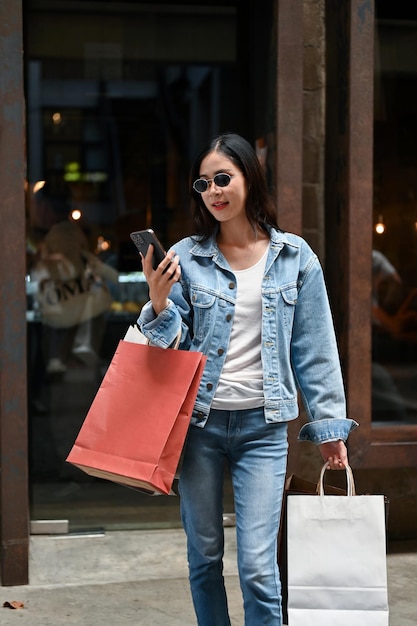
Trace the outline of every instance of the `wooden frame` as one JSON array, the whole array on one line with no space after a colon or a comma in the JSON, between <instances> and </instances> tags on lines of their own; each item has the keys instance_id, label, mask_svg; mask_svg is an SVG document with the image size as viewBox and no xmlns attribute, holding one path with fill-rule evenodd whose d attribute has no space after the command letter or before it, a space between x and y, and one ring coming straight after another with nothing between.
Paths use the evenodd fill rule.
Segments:
<instances>
[{"instance_id":1,"label":"wooden frame","mask_svg":"<svg viewBox=\"0 0 417 626\"><path fill-rule=\"evenodd\" d=\"M26 299L24 277L26 273L26 259L24 185L25 158L24 141L24 113L22 39L22 4L13 0L3 0L0 5L0 126L1 130L0 153L0 175L2 227L0 231L0 265L2 272L0 319L0 457L0 572L2 585L15 585L28 583L29 510L28 495L28 474L26 356Z\"/></svg>"},{"instance_id":2,"label":"wooden frame","mask_svg":"<svg viewBox=\"0 0 417 626\"><path fill-rule=\"evenodd\" d=\"M373 172L373 72L374 6L371 0L351 0L342 4L337 0L326 0L327 61L326 174L326 270L340 344L341 356L346 383L349 416L357 420L361 426L350 436L349 453L352 464L356 467L417 467L417 426L399 424L394 427L373 424L371 410L371 261L372 239Z\"/></svg>"},{"instance_id":3,"label":"wooden frame","mask_svg":"<svg viewBox=\"0 0 417 626\"><path fill-rule=\"evenodd\" d=\"M294 2L294 0L278 0L276 25L277 31L277 59L276 128L276 177L278 217L278 221L281 227L293 233L302 234L302 179L303 157L303 2Z\"/></svg>"}]
</instances>

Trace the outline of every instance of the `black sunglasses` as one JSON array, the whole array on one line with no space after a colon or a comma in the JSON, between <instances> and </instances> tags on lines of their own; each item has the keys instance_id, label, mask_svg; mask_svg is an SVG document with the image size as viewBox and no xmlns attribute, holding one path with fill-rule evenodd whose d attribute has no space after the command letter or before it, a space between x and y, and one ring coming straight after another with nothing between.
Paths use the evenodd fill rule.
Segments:
<instances>
[{"instance_id":1,"label":"black sunglasses","mask_svg":"<svg viewBox=\"0 0 417 626\"><path fill-rule=\"evenodd\" d=\"M229 185L231 180L234 176L232 176L226 173L217 173L212 179L208 179L200 178L194 181L193 185L193 189L198 193L204 193L209 188L209 183L213 182L218 187L225 187Z\"/></svg>"}]
</instances>

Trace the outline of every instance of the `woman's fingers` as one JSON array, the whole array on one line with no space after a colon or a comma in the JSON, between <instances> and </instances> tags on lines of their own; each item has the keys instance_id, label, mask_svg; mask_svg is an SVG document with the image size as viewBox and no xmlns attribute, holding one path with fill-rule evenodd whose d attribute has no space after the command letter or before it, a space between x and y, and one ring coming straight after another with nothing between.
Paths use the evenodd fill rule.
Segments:
<instances>
[{"instance_id":1,"label":"woman's fingers","mask_svg":"<svg viewBox=\"0 0 417 626\"><path fill-rule=\"evenodd\" d=\"M327 463L329 469L336 470L341 470L345 468L348 464L348 460L347 451L346 447L343 441L339 440L334 442L326 442L319 445L320 451L323 458Z\"/></svg>"},{"instance_id":2,"label":"woman's fingers","mask_svg":"<svg viewBox=\"0 0 417 626\"><path fill-rule=\"evenodd\" d=\"M174 253L176 252L172 251L166 255L157 268L156 272L158 272L168 280L172 282L179 280L180 274L179 256Z\"/></svg>"},{"instance_id":3,"label":"woman's fingers","mask_svg":"<svg viewBox=\"0 0 417 626\"><path fill-rule=\"evenodd\" d=\"M154 271L153 266L153 246L150 245L145 256L141 255L143 269L149 288L149 295L154 310L157 315L168 306L168 299L173 283L179 281L181 274L181 269L179 263L179 257L174 251L170 251Z\"/></svg>"}]
</instances>

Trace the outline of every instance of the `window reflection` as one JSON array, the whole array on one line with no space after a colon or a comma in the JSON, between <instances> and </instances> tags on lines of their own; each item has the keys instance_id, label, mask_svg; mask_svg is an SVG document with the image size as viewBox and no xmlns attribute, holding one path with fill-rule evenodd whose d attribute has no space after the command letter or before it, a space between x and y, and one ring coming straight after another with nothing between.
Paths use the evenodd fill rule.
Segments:
<instances>
[{"instance_id":1,"label":"window reflection","mask_svg":"<svg viewBox=\"0 0 417 626\"><path fill-rule=\"evenodd\" d=\"M373 276L372 295L372 333L373 345L372 384L373 394L372 399L373 421L386 423L417 423L417 167L417 10L392 6L387 9L384 3L376 3L377 21L375 56L374 196L374 225L372 263Z\"/></svg>"},{"instance_id":2,"label":"window reflection","mask_svg":"<svg viewBox=\"0 0 417 626\"><path fill-rule=\"evenodd\" d=\"M26 79L28 167L27 198L27 290L30 463L32 519L69 519L71 530L93 526L124 527L179 525L178 499L152 500L131 490L87 477L65 461L118 343L147 298L147 287L130 232L152 226L165 247L189 233L188 168L201 144L214 133L240 125L236 83L236 11L234 7L139 3L72 3L31 0L26 5ZM81 301L77 313L67 304Z\"/></svg>"}]
</instances>

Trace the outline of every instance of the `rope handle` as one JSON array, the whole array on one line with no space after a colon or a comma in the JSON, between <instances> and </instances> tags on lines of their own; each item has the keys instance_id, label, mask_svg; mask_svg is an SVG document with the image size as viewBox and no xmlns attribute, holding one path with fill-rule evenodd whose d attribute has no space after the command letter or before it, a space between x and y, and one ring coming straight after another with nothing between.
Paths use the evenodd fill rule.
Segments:
<instances>
[{"instance_id":1,"label":"rope handle","mask_svg":"<svg viewBox=\"0 0 417 626\"><path fill-rule=\"evenodd\" d=\"M347 496L355 496L356 494L354 479L352 470L350 466L346 464L345 469L347 481ZM325 496L324 487L324 477L325 471L329 468L326 462L321 470L319 481L317 487L317 491L320 496Z\"/></svg>"},{"instance_id":2,"label":"rope handle","mask_svg":"<svg viewBox=\"0 0 417 626\"><path fill-rule=\"evenodd\" d=\"M181 339L181 328L177 335L174 344L172 345L172 349L178 349Z\"/></svg>"}]
</instances>

